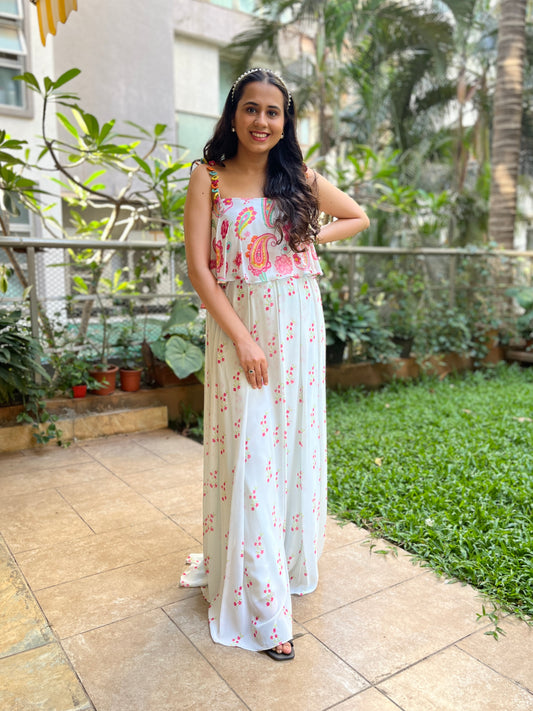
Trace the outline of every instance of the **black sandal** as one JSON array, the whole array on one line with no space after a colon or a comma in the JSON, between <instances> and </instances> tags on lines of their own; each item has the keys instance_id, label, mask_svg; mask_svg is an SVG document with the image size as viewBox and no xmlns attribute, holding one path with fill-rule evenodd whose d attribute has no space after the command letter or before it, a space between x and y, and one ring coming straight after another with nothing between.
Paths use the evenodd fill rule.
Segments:
<instances>
[{"instance_id":1,"label":"black sandal","mask_svg":"<svg viewBox=\"0 0 533 711\"><path fill-rule=\"evenodd\" d=\"M293 640L289 640L289 644L291 645L291 652L288 654L284 654L283 652L279 653L272 649L267 649L263 651L272 659L276 661L287 661L293 659L295 655Z\"/></svg>"}]
</instances>

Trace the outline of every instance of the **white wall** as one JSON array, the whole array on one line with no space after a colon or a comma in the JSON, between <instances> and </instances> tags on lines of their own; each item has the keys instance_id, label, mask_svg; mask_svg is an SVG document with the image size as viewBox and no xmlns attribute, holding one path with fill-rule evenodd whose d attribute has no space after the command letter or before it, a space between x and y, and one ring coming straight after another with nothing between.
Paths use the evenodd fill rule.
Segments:
<instances>
[{"instance_id":1,"label":"white wall","mask_svg":"<svg viewBox=\"0 0 533 711\"><path fill-rule=\"evenodd\" d=\"M200 0L174 0L173 5L174 26L176 34L202 40L207 43L217 45L221 47L227 45L233 37L246 29L250 24L250 18L248 14L231 10Z\"/></svg>"}]
</instances>

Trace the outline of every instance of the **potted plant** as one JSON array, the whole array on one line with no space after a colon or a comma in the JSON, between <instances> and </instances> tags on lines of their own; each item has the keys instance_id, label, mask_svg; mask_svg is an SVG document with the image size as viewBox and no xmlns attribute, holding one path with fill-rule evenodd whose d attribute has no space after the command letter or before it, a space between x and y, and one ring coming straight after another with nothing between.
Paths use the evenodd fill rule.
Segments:
<instances>
[{"instance_id":1,"label":"potted plant","mask_svg":"<svg viewBox=\"0 0 533 711\"><path fill-rule=\"evenodd\" d=\"M203 381L204 352L203 348L204 336L204 328L203 323L199 318L198 309L190 304L184 304L179 300L173 305L169 319L161 326L159 337L148 342L145 337L143 344L143 356L151 378L162 387L177 384L189 379L194 382Z\"/></svg>"},{"instance_id":2,"label":"potted plant","mask_svg":"<svg viewBox=\"0 0 533 711\"><path fill-rule=\"evenodd\" d=\"M382 362L391 356L392 351L389 331L379 323L378 312L374 305L366 298L368 287L366 283L362 285L359 296L353 304L344 299L342 294L335 290L330 282L326 281L321 285L322 291L322 300L326 331L326 362L329 366L342 363L346 346L352 343L353 349L353 354L356 360L369 360L373 362Z\"/></svg>"},{"instance_id":3,"label":"potted plant","mask_svg":"<svg viewBox=\"0 0 533 711\"><path fill-rule=\"evenodd\" d=\"M53 355L51 358L51 363L54 368L54 375L52 383L52 389L57 392L67 393L74 398L82 398L86 396L88 388L95 391L102 387L101 383L90 375L90 365L81 355L71 352L66 352L59 355Z\"/></svg>"},{"instance_id":4,"label":"potted plant","mask_svg":"<svg viewBox=\"0 0 533 711\"><path fill-rule=\"evenodd\" d=\"M346 345L352 341L356 334L357 322L357 314L354 308L334 286L330 280L323 278L320 283L326 335L326 364L331 365L337 365L343 362Z\"/></svg>"},{"instance_id":5,"label":"potted plant","mask_svg":"<svg viewBox=\"0 0 533 711\"><path fill-rule=\"evenodd\" d=\"M55 438L60 445L62 433L57 424L57 415L52 415L47 409L45 399L50 381L49 374L41 363L44 356L42 348L38 340L31 335L30 325L20 309L9 310L2 307L0 311L0 405L20 405L22 410L16 417L17 422L32 425L33 435L39 444L44 444ZM37 374L41 379L41 385L36 382Z\"/></svg>"},{"instance_id":6,"label":"potted plant","mask_svg":"<svg viewBox=\"0 0 533 711\"><path fill-rule=\"evenodd\" d=\"M98 287L94 295L98 303L101 328L100 340L96 345L98 352L98 358L90 370L90 375L102 385L95 392L100 395L107 395L113 393L116 387L116 375L118 371L118 366L109 362L109 357L111 345L111 324L109 319L110 313L108 308L104 303L104 296L115 299L122 295L135 295L136 280L127 280L123 278L124 269L118 269L113 274L112 279L100 275L97 270L93 275L93 279L97 275ZM84 296L91 296L92 292L89 283L78 275L73 277L76 291Z\"/></svg>"},{"instance_id":7,"label":"potted plant","mask_svg":"<svg viewBox=\"0 0 533 711\"><path fill-rule=\"evenodd\" d=\"M526 350L533 350L533 287L510 287L505 291L505 295L513 297L518 305L523 310L516 320L516 328L517 334L524 342Z\"/></svg>"},{"instance_id":8,"label":"potted plant","mask_svg":"<svg viewBox=\"0 0 533 711\"><path fill-rule=\"evenodd\" d=\"M117 357L120 363L119 372L121 390L128 392L135 392L140 389L142 372L143 370L141 348L135 341L134 330L133 326L124 326L117 341Z\"/></svg>"},{"instance_id":9,"label":"potted plant","mask_svg":"<svg viewBox=\"0 0 533 711\"><path fill-rule=\"evenodd\" d=\"M471 366L471 357L473 353L473 337L467 314L458 307L443 303L435 302L427 305L426 318L420 321L416 335L414 348L418 359L423 367L430 372L443 373L455 370L462 370Z\"/></svg>"},{"instance_id":10,"label":"potted plant","mask_svg":"<svg viewBox=\"0 0 533 711\"><path fill-rule=\"evenodd\" d=\"M404 359L409 357L414 343L420 300L424 292L424 280L418 273L410 271L405 272L391 269L384 278L377 282L385 298L381 311L382 318L387 327L392 333L391 339L397 350L396 355Z\"/></svg>"}]
</instances>

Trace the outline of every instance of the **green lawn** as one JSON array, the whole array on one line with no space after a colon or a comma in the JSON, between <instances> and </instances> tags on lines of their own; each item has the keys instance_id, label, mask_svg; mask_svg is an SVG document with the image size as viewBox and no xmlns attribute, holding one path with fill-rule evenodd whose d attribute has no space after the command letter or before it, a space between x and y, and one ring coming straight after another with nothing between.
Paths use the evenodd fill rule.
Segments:
<instances>
[{"instance_id":1,"label":"green lawn","mask_svg":"<svg viewBox=\"0 0 533 711\"><path fill-rule=\"evenodd\" d=\"M333 513L363 526L420 557L438 572L471 584L505 608L526 617L533 615L533 368L503 367L489 372L478 372L459 377L405 384L397 383L372 393L353 390L328 394L329 460L329 505Z\"/></svg>"}]
</instances>

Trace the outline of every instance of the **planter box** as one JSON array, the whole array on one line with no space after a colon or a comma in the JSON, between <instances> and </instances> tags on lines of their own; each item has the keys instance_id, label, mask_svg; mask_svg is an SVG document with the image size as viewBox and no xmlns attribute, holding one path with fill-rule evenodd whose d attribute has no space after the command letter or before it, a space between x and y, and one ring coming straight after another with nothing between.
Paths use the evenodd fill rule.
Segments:
<instances>
[{"instance_id":1,"label":"planter box","mask_svg":"<svg viewBox=\"0 0 533 711\"><path fill-rule=\"evenodd\" d=\"M473 361L471 357L456 353L445 353L432 356L423 360L420 365L422 372L429 375L435 375L440 377L444 377L452 372L460 372L473 369Z\"/></svg>"},{"instance_id":2,"label":"planter box","mask_svg":"<svg viewBox=\"0 0 533 711\"><path fill-rule=\"evenodd\" d=\"M196 375L192 374L187 377L182 379L178 378L170 367L165 363L155 358L154 357L152 368L153 377L158 386L164 388L179 386L196 384L199 382Z\"/></svg>"},{"instance_id":3,"label":"planter box","mask_svg":"<svg viewBox=\"0 0 533 711\"><path fill-rule=\"evenodd\" d=\"M507 361L514 362L533 363L533 351L518 350L514 349L507 349L505 352L505 358Z\"/></svg>"},{"instance_id":4,"label":"planter box","mask_svg":"<svg viewBox=\"0 0 533 711\"><path fill-rule=\"evenodd\" d=\"M420 373L420 367L415 358L411 357L407 358L400 358L394 359L386 363L380 364L382 375L384 382L389 382L395 379L405 380L419 377Z\"/></svg>"},{"instance_id":5,"label":"planter box","mask_svg":"<svg viewBox=\"0 0 533 711\"><path fill-rule=\"evenodd\" d=\"M455 353L449 353L429 357L420 363L414 358L399 358L383 363L345 363L333 366L326 366L326 382L328 387L334 387L345 388L357 386L364 386L370 389L374 389L395 379L415 379L423 373L444 377L450 373L472 370L474 365L471 357ZM491 355L490 363L498 362L501 349L500 348ZM533 352L526 354L528 362L533 362ZM507 359L510 359L509 354L513 355L517 352L507 352Z\"/></svg>"},{"instance_id":6,"label":"planter box","mask_svg":"<svg viewBox=\"0 0 533 711\"><path fill-rule=\"evenodd\" d=\"M328 387L333 387L346 388L361 385L373 389L380 387L384 382L382 372L381 364L366 362L361 363L344 363L340 365L331 366L327 366L326 371L326 382Z\"/></svg>"}]
</instances>

